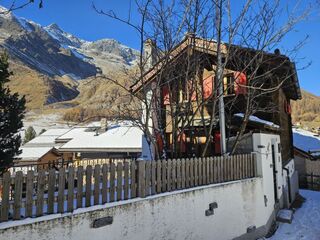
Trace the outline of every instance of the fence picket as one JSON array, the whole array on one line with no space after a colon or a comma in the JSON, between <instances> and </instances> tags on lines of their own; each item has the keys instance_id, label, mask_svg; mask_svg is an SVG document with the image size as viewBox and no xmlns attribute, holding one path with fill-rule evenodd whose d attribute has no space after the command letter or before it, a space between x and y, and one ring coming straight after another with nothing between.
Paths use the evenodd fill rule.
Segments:
<instances>
[{"instance_id":1,"label":"fence picket","mask_svg":"<svg viewBox=\"0 0 320 240\"><path fill-rule=\"evenodd\" d=\"M108 166L107 164L103 164L102 167L102 193L101 191L102 199L102 204L103 204L107 203L108 189Z\"/></svg>"},{"instance_id":2,"label":"fence picket","mask_svg":"<svg viewBox=\"0 0 320 240\"><path fill-rule=\"evenodd\" d=\"M166 165L167 161L163 160L161 160L161 165L162 181L161 183L162 187L162 192L166 192L167 188L167 179L166 177L167 173L167 169Z\"/></svg>"},{"instance_id":3,"label":"fence picket","mask_svg":"<svg viewBox=\"0 0 320 240\"><path fill-rule=\"evenodd\" d=\"M183 159L181 161L181 188L184 189L186 185L186 181L185 177L186 171L186 161L187 160Z\"/></svg>"},{"instance_id":4,"label":"fence picket","mask_svg":"<svg viewBox=\"0 0 320 240\"><path fill-rule=\"evenodd\" d=\"M69 167L68 170L68 188L67 195L67 210L68 212L72 212L74 208L74 175L74 167Z\"/></svg>"},{"instance_id":5,"label":"fence picket","mask_svg":"<svg viewBox=\"0 0 320 240\"><path fill-rule=\"evenodd\" d=\"M94 205L98 205L99 204L100 192L100 165L95 165L94 172Z\"/></svg>"},{"instance_id":6,"label":"fence picket","mask_svg":"<svg viewBox=\"0 0 320 240\"><path fill-rule=\"evenodd\" d=\"M129 197L129 164L126 160L124 163L124 200L127 200Z\"/></svg>"},{"instance_id":7,"label":"fence picket","mask_svg":"<svg viewBox=\"0 0 320 240\"><path fill-rule=\"evenodd\" d=\"M213 164L213 157L210 157L209 160L209 182L211 185L214 181L213 176L213 169L214 171Z\"/></svg>"},{"instance_id":8,"label":"fence picket","mask_svg":"<svg viewBox=\"0 0 320 240\"><path fill-rule=\"evenodd\" d=\"M161 162L159 159L156 163L156 189L157 193L161 193L162 186L161 175Z\"/></svg>"},{"instance_id":9,"label":"fence picket","mask_svg":"<svg viewBox=\"0 0 320 240\"><path fill-rule=\"evenodd\" d=\"M115 164L112 162L110 166L110 202L114 202L115 198Z\"/></svg>"},{"instance_id":10,"label":"fence picket","mask_svg":"<svg viewBox=\"0 0 320 240\"><path fill-rule=\"evenodd\" d=\"M1 222L8 221L9 211L9 204L10 186L11 179L10 176L10 172L5 172L3 175L3 183L2 194L1 211Z\"/></svg>"},{"instance_id":11,"label":"fence picket","mask_svg":"<svg viewBox=\"0 0 320 240\"><path fill-rule=\"evenodd\" d=\"M146 191L145 182L145 161L139 161L138 164L138 193L138 197L144 198L146 196L145 189Z\"/></svg>"},{"instance_id":12,"label":"fence picket","mask_svg":"<svg viewBox=\"0 0 320 240\"><path fill-rule=\"evenodd\" d=\"M188 188L190 187L190 174L189 176L190 170L190 159L186 159L185 164L185 187Z\"/></svg>"},{"instance_id":13,"label":"fence picket","mask_svg":"<svg viewBox=\"0 0 320 240\"><path fill-rule=\"evenodd\" d=\"M28 217L32 217L33 197L33 192L34 184L33 186L34 180L34 172L31 170L30 169L27 173L26 186L26 205L25 207L26 211L25 216ZM48 192L48 214L54 213L53 212L53 207L52 208L52 212L49 203L50 202L49 199L51 200L53 206L53 200L51 196L53 194L50 192L53 192L50 187L50 183L49 181ZM50 173L49 171L49 175L50 177Z\"/></svg>"},{"instance_id":14,"label":"fence picket","mask_svg":"<svg viewBox=\"0 0 320 240\"><path fill-rule=\"evenodd\" d=\"M237 155L235 156L236 160L236 175L235 173L236 177L236 179L237 181L240 177L240 160L239 155Z\"/></svg>"},{"instance_id":15,"label":"fence picket","mask_svg":"<svg viewBox=\"0 0 320 240\"><path fill-rule=\"evenodd\" d=\"M178 190L181 189L181 171L182 173L181 168L181 159L177 159L176 165L176 169L177 177L176 175L177 181L177 188Z\"/></svg>"},{"instance_id":16,"label":"fence picket","mask_svg":"<svg viewBox=\"0 0 320 240\"><path fill-rule=\"evenodd\" d=\"M13 219L15 220L19 220L21 217L20 208L21 210L22 193L23 175L22 171L18 171L15 176L14 187L14 197L13 214Z\"/></svg>"},{"instance_id":17,"label":"fence picket","mask_svg":"<svg viewBox=\"0 0 320 240\"><path fill-rule=\"evenodd\" d=\"M58 189L58 213L63 213L64 211L64 199L65 181L65 170L64 168L60 168L59 171Z\"/></svg>"},{"instance_id":18,"label":"fence picket","mask_svg":"<svg viewBox=\"0 0 320 240\"><path fill-rule=\"evenodd\" d=\"M137 192L136 177L136 163L137 162L133 161L131 163L131 177L130 190L131 188L130 194L130 198L135 198L137 196Z\"/></svg>"},{"instance_id":19,"label":"fence picket","mask_svg":"<svg viewBox=\"0 0 320 240\"><path fill-rule=\"evenodd\" d=\"M154 195L156 192L156 163L155 161L151 161L151 195Z\"/></svg>"},{"instance_id":20,"label":"fence picket","mask_svg":"<svg viewBox=\"0 0 320 240\"><path fill-rule=\"evenodd\" d=\"M169 159L167 161L167 191L171 191L171 186L172 180L171 182L172 175L171 177L172 173L172 161L173 160Z\"/></svg>"},{"instance_id":21,"label":"fence picket","mask_svg":"<svg viewBox=\"0 0 320 240\"><path fill-rule=\"evenodd\" d=\"M199 179L200 181L199 172L200 172L199 169L201 169L200 163L200 159L198 158L193 158L194 166L193 164L194 168L193 172L194 174L193 173L194 179L194 186L198 186L200 182Z\"/></svg>"},{"instance_id":22,"label":"fence picket","mask_svg":"<svg viewBox=\"0 0 320 240\"><path fill-rule=\"evenodd\" d=\"M150 194L150 187L151 171L151 160L150 162L149 160L145 162L145 196L149 196Z\"/></svg>"},{"instance_id":23,"label":"fence picket","mask_svg":"<svg viewBox=\"0 0 320 240\"><path fill-rule=\"evenodd\" d=\"M195 159L191 158L193 159L189 159L190 162L189 167L189 172L190 178L189 182L190 186L191 187L195 186L196 178L196 163Z\"/></svg>"},{"instance_id":24,"label":"fence picket","mask_svg":"<svg viewBox=\"0 0 320 240\"><path fill-rule=\"evenodd\" d=\"M171 163L172 169L171 174L172 172L171 178L171 182L172 182L171 186L171 190L176 190L177 183L176 174L176 159L173 159Z\"/></svg>"},{"instance_id":25,"label":"fence picket","mask_svg":"<svg viewBox=\"0 0 320 240\"><path fill-rule=\"evenodd\" d=\"M83 206L83 166L79 166L77 169L77 208L82 208Z\"/></svg>"},{"instance_id":26,"label":"fence picket","mask_svg":"<svg viewBox=\"0 0 320 240\"><path fill-rule=\"evenodd\" d=\"M209 163L209 159L207 156L205 159L205 173L206 171L205 178L205 184L209 184L210 180L210 176L209 169L210 171Z\"/></svg>"},{"instance_id":27,"label":"fence picket","mask_svg":"<svg viewBox=\"0 0 320 240\"><path fill-rule=\"evenodd\" d=\"M85 206L87 207L91 206L91 202L92 188L92 165L88 165L86 168L86 183L85 192L86 190L85 197Z\"/></svg>"},{"instance_id":28,"label":"fence picket","mask_svg":"<svg viewBox=\"0 0 320 240\"><path fill-rule=\"evenodd\" d=\"M122 162L118 162L117 167L117 201L121 200L122 198L122 178L123 180L122 175L123 167Z\"/></svg>"}]
</instances>

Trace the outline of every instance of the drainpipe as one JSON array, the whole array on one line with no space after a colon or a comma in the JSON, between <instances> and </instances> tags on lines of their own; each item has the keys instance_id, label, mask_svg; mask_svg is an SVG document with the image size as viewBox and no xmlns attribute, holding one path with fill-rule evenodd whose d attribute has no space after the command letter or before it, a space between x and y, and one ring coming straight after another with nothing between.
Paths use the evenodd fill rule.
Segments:
<instances>
[{"instance_id":1,"label":"drainpipe","mask_svg":"<svg viewBox=\"0 0 320 240\"><path fill-rule=\"evenodd\" d=\"M283 168L287 173L287 177L288 191L289 204L291 204L291 187L290 182L289 169L284 167Z\"/></svg>"}]
</instances>

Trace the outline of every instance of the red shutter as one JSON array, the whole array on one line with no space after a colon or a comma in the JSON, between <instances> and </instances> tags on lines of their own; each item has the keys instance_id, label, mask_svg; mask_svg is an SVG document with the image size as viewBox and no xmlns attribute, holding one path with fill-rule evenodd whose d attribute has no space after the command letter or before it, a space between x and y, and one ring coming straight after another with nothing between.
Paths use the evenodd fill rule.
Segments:
<instances>
[{"instance_id":1,"label":"red shutter","mask_svg":"<svg viewBox=\"0 0 320 240\"><path fill-rule=\"evenodd\" d=\"M156 133L156 140L159 151L160 152L164 151L163 150L163 140L160 133Z\"/></svg>"},{"instance_id":2,"label":"red shutter","mask_svg":"<svg viewBox=\"0 0 320 240\"><path fill-rule=\"evenodd\" d=\"M203 81L203 95L204 99L208 99L212 94L213 88L213 76L210 76L206 78Z\"/></svg>"},{"instance_id":3,"label":"red shutter","mask_svg":"<svg viewBox=\"0 0 320 240\"><path fill-rule=\"evenodd\" d=\"M163 98L163 104L165 105L169 105L170 103L169 89L168 86L163 86L162 90Z\"/></svg>"},{"instance_id":4,"label":"red shutter","mask_svg":"<svg viewBox=\"0 0 320 240\"><path fill-rule=\"evenodd\" d=\"M183 133L179 135L178 138L179 139L177 139L180 144L180 151L182 152L186 152L186 135Z\"/></svg>"},{"instance_id":5,"label":"red shutter","mask_svg":"<svg viewBox=\"0 0 320 240\"><path fill-rule=\"evenodd\" d=\"M235 80L234 87L235 93L236 95L245 94L247 93L247 89L246 87L247 83L247 79L245 74L241 72L235 72L234 75Z\"/></svg>"},{"instance_id":6,"label":"red shutter","mask_svg":"<svg viewBox=\"0 0 320 240\"><path fill-rule=\"evenodd\" d=\"M216 154L221 154L221 148L220 139L221 137L220 132L215 132L214 137L215 155Z\"/></svg>"}]
</instances>

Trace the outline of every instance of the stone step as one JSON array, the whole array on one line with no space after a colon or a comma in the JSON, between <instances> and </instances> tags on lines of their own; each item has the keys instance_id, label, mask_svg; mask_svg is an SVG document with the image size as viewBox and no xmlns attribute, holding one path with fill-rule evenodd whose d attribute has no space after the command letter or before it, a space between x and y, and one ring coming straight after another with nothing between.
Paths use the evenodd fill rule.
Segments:
<instances>
[{"instance_id":1,"label":"stone step","mask_svg":"<svg viewBox=\"0 0 320 240\"><path fill-rule=\"evenodd\" d=\"M293 212L294 214L293 210L287 209L282 209L278 212L276 220L279 222L286 223L287 223L291 224L293 217Z\"/></svg>"}]
</instances>

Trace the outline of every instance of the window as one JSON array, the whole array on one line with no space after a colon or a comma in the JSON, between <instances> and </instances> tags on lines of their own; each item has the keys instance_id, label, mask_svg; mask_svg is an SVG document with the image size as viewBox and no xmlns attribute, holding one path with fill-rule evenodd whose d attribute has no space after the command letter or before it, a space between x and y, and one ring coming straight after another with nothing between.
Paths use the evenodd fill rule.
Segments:
<instances>
[{"instance_id":1,"label":"window","mask_svg":"<svg viewBox=\"0 0 320 240\"><path fill-rule=\"evenodd\" d=\"M234 90L235 89L234 86L234 80L235 82L234 75L232 74L227 74L229 75L225 75L223 81L223 88L225 95L231 95L235 93Z\"/></svg>"},{"instance_id":2,"label":"window","mask_svg":"<svg viewBox=\"0 0 320 240\"><path fill-rule=\"evenodd\" d=\"M223 88L226 96L227 95L235 95L246 94L247 92L247 87L246 89L247 81L246 76L244 73L240 72L233 72L235 73L231 73L224 76L223 83Z\"/></svg>"}]
</instances>

